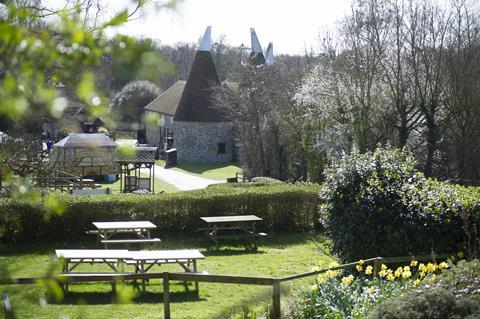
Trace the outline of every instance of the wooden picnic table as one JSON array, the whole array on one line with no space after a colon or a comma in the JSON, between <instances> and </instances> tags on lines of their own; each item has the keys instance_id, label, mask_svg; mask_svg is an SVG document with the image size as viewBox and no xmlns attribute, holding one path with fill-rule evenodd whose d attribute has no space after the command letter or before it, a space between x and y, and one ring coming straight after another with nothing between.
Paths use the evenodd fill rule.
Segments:
<instances>
[{"instance_id":1,"label":"wooden picnic table","mask_svg":"<svg viewBox=\"0 0 480 319\"><path fill-rule=\"evenodd\" d=\"M127 244L149 243L153 244L161 241L157 238L151 238L150 230L158 227L149 221L120 221L118 222L91 222L97 229L97 241L104 244L107 249L109 244ZM111 237L119 233L130 233L135 235L136 239L112 239Z\"/></svg>"},{"instance_id":2,"label":"wooden picnic table","mask_svg":"<svg viewBox=\"0 0 480 319\"><path fill-rule=\"evenodd\" d=\"M245 239L247 249L250 244L255 251L257 247L255 239L267 235L264 233L260 233L256 232L256 223L263 220L262 218L252 215L242 215L238 216L223 216L201 217L202 220L207 223L206 236L215 242L217 251L219 247L219 239L226 238L240 238Z\"/></svg>"},{"instance_id":3,"label":"wooden picnic table","mask_svg":"<svg viewBox=\"0 0 480 319\"><path fill-rule=\"evenodd\" d=\"M63 260L62 271L64 273L72 272L80 263L103 263L107 265L116 272L123 272L124 261L130 257L130 254L128 250L115 250L93 249L59 249L55 251L58 258ZM69 264L73 264L70 268Z\"/></svg>"},{"instance_id":4,"label":"wooden picnic table","mask_svg":"<svg viewBox=\"0 0 480 319\"><path fill-rule=\"evenodd\" d=\"M124 265L133 265L135 268L135 273L145 273L155 265L160 265L170 263L177 263L187 272L197 272L197 260L206 258L197 250L168 250L146 251L113 250L95 249L58 249L56 252L57 257L63 261L62 270L63 275L71 274L74 269L79 265L83 263L93 264L94 263L100 263L105 264L111 268L115 273L124 273ZM87 272L85 275L95 276L96 275L102 275L105 273L91 272ZM195 292L199 292L198 282L195 282ZM145 291L145 281L142 279L142 290ZM69 285L65 284L66 291Z\"/></svg>"},{"instance_id":5,"label":"wooden picnic table","mask_svg":"<svg viewBox=\"0 0 480 319\"><path fill-rule=\"evenodd\" d=\"M135 272L141 273L145 273L150 270L153 266L158 265L158 266L169 263L177 263L183 268L185 272L197 272L197 259L205 259L205 256L197 250L158 250L156 251L131 251L130 256L126 263L135 265ZM199 290L198 282L195 282L195 290L197 294ZM143 280L142 283L142 289L145 290L145 285Z\"/></svg>"}]
</instances>

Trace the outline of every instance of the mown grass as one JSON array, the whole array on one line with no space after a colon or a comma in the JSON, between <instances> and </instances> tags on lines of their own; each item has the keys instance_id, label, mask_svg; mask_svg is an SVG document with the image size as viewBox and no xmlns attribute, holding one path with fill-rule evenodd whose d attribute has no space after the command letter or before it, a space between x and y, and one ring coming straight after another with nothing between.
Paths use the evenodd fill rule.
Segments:
<instances>
[{"instance_id":1,"label":"mown grass","mask_svg":"<svg viewBox=\"0 0 480 319\"><path fill-rule=\"evenodd\" d=\"M168 169L170 169L189 174L209 179L220 180L225 180L228 178L235 177L237 173L241 173L242 171L241 167L236 163L192 163L182 162L184 163L179 163L175 166ZM165 161L161 160L157 160L156 164L161 166L165 166Z\"/></svg>"},{"instance_id":2,"label":"mown grass","mask_svg":"<svg viewBox=\"0 0 480 319\"><path fill-rule=\"evenodd\" d=\"M90 283L74 284L70 286L68 295L56 301L52 298L46 298L46 288L38 285L14 285L0 286L0 293L8 295L17 318L163 318L162 285L160 280L152 280L147 285L147 293L141 294L138 286L128 283L117 289L117 294L113 294L109 283ZM260 243L258 252L245 252L241 246L226 245L219 251L209 250L210 243L200 235L188 238L181 237L164 238L158 249L200 249L207 258L199 262L199 270L214 274L276 277L309 271L316 265L327 265L332 259L320 253L316 245L324 240L320 237L315 237L316 244L309 240L310 236L305 234L280 234L270 235ZM271 298L271 288L247 285L220 284L200 283L200 295L195 295L193 285L186 291L182 283L173 283L171 290L171 303L172 318L227 318L241 311L246 306L250 309L256 309L260 312L266 308ZM59 266L54 256L54 248L91 248L95 246L93 242L83 243L62 243L0 246L0 268L3 274L8 273L12 276L19 277L40 276L53 267L58 270ZM282 302L288 300L287 294L294 288L303 286L307 281L301 281L283 285ZM99 265L81 265L78 271L87 270L107 271L106 267ZM178 265L165 265L155 271L182 271ZM127 297L128 303L117 303L119 296Z\"/></svg>"},{"instance_id":3,"label":"mown grass","mask_svg":"<svg viewBox=\"0 0 480 319\"><path fill-rule=\"evenodd\" d=\"M163 181L157 178L155 178L154 187L155 194L158 194L163 192L166 193L171 193L181 191L175 187L174 186ZM113 193L117 194L120 193L120 180L118 180L114 182L108 182L102 181L98 183L102 185L102 188L111 188ZM141 177L149 177L149 175L145 173L140 173Z\"/></svg>"}]
</instances>

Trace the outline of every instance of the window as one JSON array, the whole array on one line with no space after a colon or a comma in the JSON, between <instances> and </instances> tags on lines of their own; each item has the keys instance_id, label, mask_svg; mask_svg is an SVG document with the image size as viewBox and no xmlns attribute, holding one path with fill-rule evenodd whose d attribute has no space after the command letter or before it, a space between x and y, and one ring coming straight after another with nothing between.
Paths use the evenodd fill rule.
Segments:
<instances>
[{"instance_id":1,"label":"window","mask_svg":"<svg viewBox=\"0 0 480 319\"><path fill-rule=\"evenodd\" d=\"M218 143L218 154L225 154L226 152L226 143Z\"/></svg>"}]
</instances>

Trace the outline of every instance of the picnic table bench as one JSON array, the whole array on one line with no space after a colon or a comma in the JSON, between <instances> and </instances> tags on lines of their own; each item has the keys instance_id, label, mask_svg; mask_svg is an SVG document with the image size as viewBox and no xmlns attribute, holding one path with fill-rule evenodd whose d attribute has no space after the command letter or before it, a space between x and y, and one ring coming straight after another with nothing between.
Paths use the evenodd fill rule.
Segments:
<instances>
[{"instance_id":1,"label":"picnic table bench","mask_svg":"<svg viewBox=\"0 0 480 319\"><path fill-rule=\"evenodd\" d=\"M94 222L92 223L97 229L96 233L98 242L103 244L107 250L109 244L154 244L162 241L158 238L151 238L150 230L156 228L156 225L148 221L121 221L119 222ZM134 234L136 238L116 239L110 238L113 236L121 233Z\"/></svg>"},{"instance_id":2,"label":"picnic table bench","mask_svg":"<svg viewBox=\"0 0 480 319\"><path fill-rule=\"evenodd\" d=\"M253 250L257 250L256 240L257 238L267 236L266 233L256 231L256 223L263 220L262 218L252 215L241 215L239 216L223 216L201 217L202 220L207 223L206 233L206 236L214 242L218 251L219 247L219 239L226 239L230 238L243 239L245 242L245 246L248 250L250 246Z\"/></svg>"},{"instance_id":3,"label":"picnic table bench","mask_svg":"<svg viewBox=\"0 0 480 319\"><path fill-rule=\"evenodd\" d=\"M197 272L197 260L206 258L197 250L168 250L146 251L113 250L103 249L60 249L56 250L57 258L62 259L62 276L67 277L70 275L100 276L105 275L105 272L72 272L75 268L81 264L89 264L100 263L108 266L117 274L122 275L132 273L130 272L125 272L125 265L134 265L134 273L145 273L150 270L153 266L171 263L177 263L183 268L185 272ZM195 292L199 292L198 282L195 282ZM145 281L142 279L142 290L145 291ZM68 284L65 284L65 290L68 291Z\"/></svg>"}]
</instances>

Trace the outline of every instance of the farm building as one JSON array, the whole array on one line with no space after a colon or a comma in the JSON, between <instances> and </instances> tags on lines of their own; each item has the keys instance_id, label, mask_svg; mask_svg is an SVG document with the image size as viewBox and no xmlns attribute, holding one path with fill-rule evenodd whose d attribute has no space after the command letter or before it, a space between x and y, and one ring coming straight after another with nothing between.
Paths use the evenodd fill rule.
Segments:
<instances>
[{"instance_id":1,"label":"farm building","mask_svg":"<svg viewBox=\"0 0 480 319\"><path fill-rule=\"evenodd\" d=\"M116 161L116 153L118 145L105 134L99 133L85 134L87 133L74 134L72 133L54 145L50 160L50 164L54 166L58 170L81 176L96 176L112 174L117 172Z\"/></svg>"},{"instance_id":2,"label":"farm building","mask_svg":"<svg viewBox=\"0 0 480 319\"><path fill-rule=\"evenodd\" d=\"M198 47L190 73L187 81L178 81L145 107L145 114L147 119L146 132L147 143L158 146L162 149L176 148L178 152L178 161L197 162L230 162L234 159L233 124L217 109L212 105L213 93L212 87L221 84L210 52L211 42L211 27L208 27ZM270 43L265 57L255 31L251 29L252 50L249 61L254 64L269 64L273 62L273 47Z\"/></svg>"},{"instance_id":3,"label":"farm building","mask_svg":"<svg viewBox=\"0 0 480 319\"><path fill-rule=\"evenodd\" d=\"M197 50L191 70L187 81L178 81L149 104L145 108L147 118L152 117L152 113L157 116L158 121L151 123L147 123L147 143L162 147L166 137L171 131L174 135L174 141L172 146L178 149L178 161L199 162L230 162L233 158L233 124L226 119L212 104L212 87L221 84L210 52L211 40L211 27L208 27Z\"/></svg>"}]
</instances>

